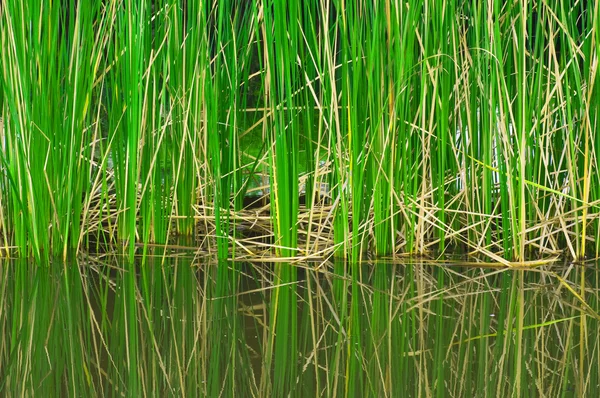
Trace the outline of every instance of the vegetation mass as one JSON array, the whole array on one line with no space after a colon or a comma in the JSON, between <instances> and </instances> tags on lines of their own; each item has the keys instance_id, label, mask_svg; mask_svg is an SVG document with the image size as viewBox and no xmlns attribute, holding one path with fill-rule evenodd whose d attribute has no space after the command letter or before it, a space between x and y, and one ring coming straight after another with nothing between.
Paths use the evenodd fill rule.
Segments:
<instances>
[{"instance_id":1,"label":"vegetation mass","mask_svg":"<svg viewBox=\"0 0 600 398\"><path fill-rule=\"evenodd\" d=\"M133 254L137 243L167 243L172 235L209 237L206 244L222 258L268 251L282 257L316 258L333 254L356 261L367 253L378 256L440 252L458 249L503 262L564 254L579 259L600 250L599 134L598 52L600 40L598 2L550 0L470 1L235 1L115 0L79 1L5 0L0 7L0 138L0 226L3 248L40 259L101 245L125 245ZM263 194L264 211L250 211L243 205L253 192ZM264 239L248 238L249 226Z\"/></svg>"}]
</instances>

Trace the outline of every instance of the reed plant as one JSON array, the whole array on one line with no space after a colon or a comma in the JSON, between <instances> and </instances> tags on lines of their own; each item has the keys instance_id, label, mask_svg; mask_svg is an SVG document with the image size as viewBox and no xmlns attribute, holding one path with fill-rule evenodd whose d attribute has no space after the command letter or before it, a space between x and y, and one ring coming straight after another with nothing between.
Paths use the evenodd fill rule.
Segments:
<instances>
[{"instance_id":1,"label":"reed plant","mask_svg":"<svg viewBox=\"0 0 600 398\"><path fill-rule=\"evenodd\" d=\"M0 8L2 149L2 229L4 246L35 257L63 256L99 235L108 243L124 242L133 253L134 243L167 243L173 235L195 236L197 227L216 240L221 259L241 247L238 221L246 193L261 189L270 202L270 222L263 225L273 237L273 254L285 257L335 255L358 261L368 253L380 256L460 250L505 262L560 255L582 258L597 250L598 235L597 126L598 4L592 1L467 1L439 4L435 2L278 2L262 0L243 2L126 1L54 2L6 0Z\"/></svg>"}]
</instances>

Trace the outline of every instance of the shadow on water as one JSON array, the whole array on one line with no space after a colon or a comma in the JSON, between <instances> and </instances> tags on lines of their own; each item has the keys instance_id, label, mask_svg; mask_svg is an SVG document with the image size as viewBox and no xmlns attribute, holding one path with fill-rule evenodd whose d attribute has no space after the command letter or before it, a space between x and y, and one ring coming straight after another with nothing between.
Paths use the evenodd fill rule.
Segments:
<instances>
[{"instance_id":1,"label":"shadow on water","mask_svg":"<svg viewBox=\"0 0 600 398\"><path fill-rule=\"evenodd\" d=\"M132 390L147 396L484 396L598 396L600 392L598 300L600 296L598 265L557 265L529 270L488 269L430 264L425 262L348 265L343 263L299 264L202 263L190 256L149 256L137 263L133 319L128 301L133 293L126 286L126 262L118 255L83 259L76 264L34 265L21 260L0 262L0 396L128 396ZM297 279L288 282L277 278L282 267L297 267ZM132 333L137 333L137 344L132 344Z\"/></svg>"}]
</instances>

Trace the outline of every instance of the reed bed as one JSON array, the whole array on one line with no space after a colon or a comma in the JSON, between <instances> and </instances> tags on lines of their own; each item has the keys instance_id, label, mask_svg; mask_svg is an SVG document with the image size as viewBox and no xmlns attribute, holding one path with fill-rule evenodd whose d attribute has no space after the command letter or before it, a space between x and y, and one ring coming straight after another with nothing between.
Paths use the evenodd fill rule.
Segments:
<instances>
[{"instance_id":1,"label":"reed bed","mask_svg":"<svg viewBox=\"0 0 600 398\"><path fill-rule=\"evenodd\" d=\"M134 247L134 243L166 244L172 235L193 236L201 224L221 260L241 253L240 218L267 229L273 256L290 257L333 255L357 261L367 254L378 256L453 252L456 248L491 259L518 261L562 255L577 259L598 254L600 238L598 135L598 53L600 38L598 2L561 0L354 2L248 0L244 1L114 0L78 1L4 0L0 6L0 144L0 225L3 249L41 260L104 244ZM256 180L269 204L267 221L243 208ZM295 276L282 269L281 280L293 280Z\"/></svg>"}]
</instances>

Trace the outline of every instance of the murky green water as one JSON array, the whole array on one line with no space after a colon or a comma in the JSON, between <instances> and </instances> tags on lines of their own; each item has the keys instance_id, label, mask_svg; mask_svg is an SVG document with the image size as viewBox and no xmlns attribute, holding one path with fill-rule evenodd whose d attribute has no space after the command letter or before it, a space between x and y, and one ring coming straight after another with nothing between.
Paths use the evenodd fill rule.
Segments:
<instances>
[{"instance_id":1,"label":"murky green water","mask_svg":"<svg viewBox=\"0 0 600 398\"><path fill-rule=\"evenodd\" d=\"M560 264L528 271L472 268L419 262L390 264L383 262L350 266L342 263L278 264L208 263L191 255L153 256L135 264L135 276L124 257L106 255L101 258L82 259L76 264L33 265L25 261L3 261L0 266L0 396L158 396L323 397L532 396L599 396L599 276L597 264L579 265ZM297 274L297 283L277 284L275 268L292 267Z\"/></svg>"}]
</instances>

